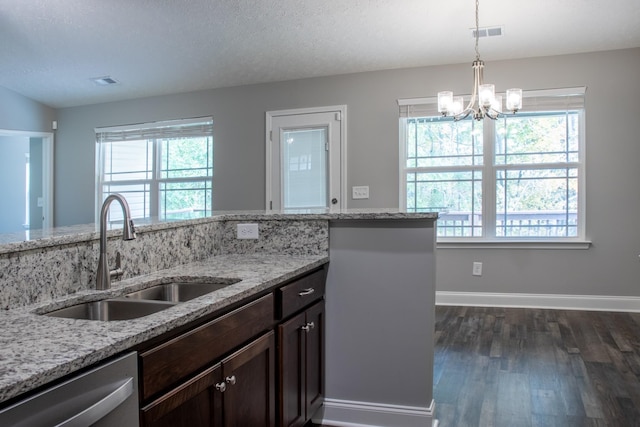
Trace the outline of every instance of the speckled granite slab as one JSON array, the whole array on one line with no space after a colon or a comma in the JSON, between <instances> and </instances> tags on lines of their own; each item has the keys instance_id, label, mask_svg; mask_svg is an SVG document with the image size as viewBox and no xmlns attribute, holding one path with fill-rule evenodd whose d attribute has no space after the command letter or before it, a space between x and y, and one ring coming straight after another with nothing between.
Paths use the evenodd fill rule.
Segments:
<instances>
[{"instance_id":1,"label":"speckled granite slab","mask_svg":"<svg viewBox=\"0 0 640 427\"><path fill-rule=\"evenodd\" d=\"M213 312L317 267L328 261L328 256L248 255L220 255L198 262L119 282L111 291L83 291L74 296L54 302L0 312L0 401L3 401L109 357L156 336ZM133 290L152 285L167 276L172 277L217 277L242 279L241 281L220 290L151 315L134 320L106 322L57 318L34 314L34 310L48 310L88 300L102 299L106 296L117 296Z\"/></svg>"},{"instance_id":2,"label":"speckled granite slab","mask_svg":"<svg viewBox=\"0 0 640 427\"><path fill-rule=\"evenodd\" d=\"M219 227L220 237L220 254L251 254L255 253L268 254L307 255L328 254L329 246L328 236L329 232L328 221L324 220L299 219L265 220L263 216L261 221L258 221L260 238L255 240L251 239L236 239L237 225L249 221L255 221L249 218L242 220L229 220L221 222Z\"/></svg>"},{"instance_id":3,"label":"speckled granite slab","mask_svg":"<svg viewBox=\"0 0 640 427\"><path fill-rule=\"evenodd\" d=\"M433 212L424 212L420 213L404 212L394 208L384 209L376 208L372 209L347 209L339 210L317 209L307 209L276 211L225 211L215 212L211 217L171 222L165 222L154 219L150 219L143 221L136 220L136 227L141 231L145 232L212 222L227 221L250 221L273 220L277 221L306 220L387 219L425 219L436 220L439 214ZM99 239L98 229L95 224L84 224L82 225L60 227L47 230L33 230L26 232L6 234L0 234L0 254L70 244ZM118 232L110 231L109 236L115 236Z\"/></svg>"},{"instance_id":4,"label":"speckled granite slab","mask_svg":"<svg viewBox=\"0 0 640 427\"><path fill-rule=\"evenodd\" d=\"M60 245L0 254L0 308L7 309L45 301L93 287L98 264L99 242L97 238L83 241L71 242ZM220 252L218 227L220 222L210 222L188 224L182 227L151 230L139 233L137 239L130 241L122 241L119 231L109 232L107 257L111 268L115 268L116 253L120 253L124 279L141 275L206 258Z\"/></svg>"},{"instance_id":5,"label":"speckled granite slab","mask_svg":"<svg viewBox=\"0 0 640 427\"><path fill-rule=\"evenodd\" d=\"M54 230L36 240L0 243L0 308L0 380L0 402L118 353L147 340L312 269L328 261L328 228L332 221L353 220L437 220L436 213L406 213L391 209L337 211L228 212L208 218L170 223L150 223L140 226L138 240L123 243L117 229L109 232L108 257L112 263L117 251L121 253L125 280L113 282L111 291L91 291L97 267L98 235L92 225L68 230ZM210 276L242 279L238 283L211 294L140 319L117 322L100 322L54 318L34 314L34 310L51 310L80 302L118 295L154 284L166 276L177 277ZM235 238L235 227L241 222L258 222L260 239L240 241Z\"/></svg>"},{"instance_id":6,"label":"speckled granite slab","mask_svg":"<svg viewBox=\"0 0 640 427\"><path fill-rule=\"evenodd\" d=\"M124 279L199 260L216 254L251 253L301 255L328 254L328 223L337 220L391 220L436 219L438 214L428 213L406 213L391 209L366 210L329 211L325 210L274 212L255 211L222 213L212 217L178 222L150 222L138 224L138 238L133 241L121 241L120 230L109 230L108 259L111 267L115 264L116 252L121 254ZM0 245L0 309L8 309L45 301L93 287L99 250L99 236L91 224L43 232L43 239ZM240 240L236 238L236 225L243 222L255 222L259 224L260 238L256 240Z\"/></svg>"}]
</instances>

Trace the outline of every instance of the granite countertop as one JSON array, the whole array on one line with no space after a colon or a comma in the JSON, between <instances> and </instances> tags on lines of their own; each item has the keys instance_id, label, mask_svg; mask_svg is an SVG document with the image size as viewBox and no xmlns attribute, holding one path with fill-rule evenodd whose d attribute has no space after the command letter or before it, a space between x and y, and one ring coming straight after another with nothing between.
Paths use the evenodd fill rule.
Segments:
<instances>
[{"instance_id":1,"label":"granite countertop","mask_svg":"<svg viewBox=\"0 0 640 427\"><path fill-rule=\"evenodd\" d=\"M299 220L326 220L331 221L354 220L435 220L439 217L437 212L409 212L401 211L396 208L372 208L370 209L306 209L275 211L215 211L210 217L190 219L175 221L163 221L156 219L135 220L136 230L141 232L181 227L190 224L206 223L214 221L249 221L272 220L292 221ZM99 230L94 223L71 226L58 227L46 230L32 230L20 232L0 234L0 254L36 249L99 239ZM108 231L108 236L114 236L121 233L121 224Z\"/></svg>"},{"instance_id":2,"label":"granite countertop","mask_svg":"<svg viewBox=\"0 0 640 427\"><path fill-rule=\"evenodd\" d=\"M328 256L244 255L224 255L213 257L205 261L193 263L118 282L113 282L111 291L87 290L50 302L0 312L0 402L4 401L128 349L163 333L242 300L328 262ZM108 322L48 317L36 313L88 301L117 296L152 285L167 277L186 278L195 276L241 279L239 282L214 292L148 316L132 320Z\"/></svg>"}]
</instances>

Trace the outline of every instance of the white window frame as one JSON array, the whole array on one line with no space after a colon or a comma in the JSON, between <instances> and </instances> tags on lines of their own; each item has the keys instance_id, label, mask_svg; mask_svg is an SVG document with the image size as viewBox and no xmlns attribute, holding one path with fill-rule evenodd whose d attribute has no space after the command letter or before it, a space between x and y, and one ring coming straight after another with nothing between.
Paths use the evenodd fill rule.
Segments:
<instances>
[{"instance_id":1,"label":"white window frame","mask_svg":"<svg viewBox=\"0 0 640 427\"><path fill-rule=\"evenodd\" d=\"M585 111L583 107L580 114L579 159L575 166L578 171L578 223L577 236L548 238L540 237L495 237L496 202L495 198L496 178L496 171L503 168L494 165L495 157L495 125L492 120L486 118L483 128L483 164L482 168L482 237L437 237L437 248L498 248L555 249L588 249L591 243L586 237L585 198L585 160L586 156ZM437 97L421 98L399 99L398 104L401 111L399 123L399 205L402 210L407 210L407 174L417 168L407 168L406 135L402 112L414 107L428 112L425 117L437 115ZM567 97L573 95L585 95L586 87L571 88L531 91L524 91L524 109L528 112L535 112L537 108L526 105L527 98L544 97ZM475 167L469 166L469 171ZM568 166L564 163L563 168Z\"/></svg>"},{"instance_id":2,"label":"white window frame","mask_svg":"<svg viewBox=\"0 0 640 427\"><path fill-rule=\"evenodd\" d=\"M148 179L125 180L114 184L123 185L146 182L150 185L149 194L149 216L145 216L144 219L158 217L160 210L160 183L203 182L210 181L211 192L213 189L213 176L196 177L164 178L160 177L159 155L157 147L157 141L180 133L180 127L199 124L211 127L207 132L211 132L210 138L213 138L213 117L200 117L196 118L162 121L129 125L95 128L96 138L96 165L95 169L96 181L95 220L99 221L100 212L104 196L103 189L105 182L102 167L102 154L101 143L99 135L109 133L131 133L143 135L139 140L146 138L149 133L148 140L153 141L152 166L152 177ZM213 211L212 203L205 216L210 216ZM133 139L130 135L128 139ZM213 174L213 164L211 168Z\"/></svg>"}]
</instances>

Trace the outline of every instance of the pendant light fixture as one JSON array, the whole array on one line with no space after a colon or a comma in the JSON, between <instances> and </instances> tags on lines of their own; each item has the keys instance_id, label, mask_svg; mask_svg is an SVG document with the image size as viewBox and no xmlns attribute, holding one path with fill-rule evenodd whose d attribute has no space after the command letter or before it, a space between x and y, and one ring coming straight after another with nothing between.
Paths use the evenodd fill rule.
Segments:
<instances>
[{"instance_id":1,"label":"pendant light fixture","mask_svg":"<svg viewBox=\"0 0 640 427\"><path fill-rule=\"evenodd\" d=\"M452 91L443 91L438 93L438 111L445 116L451 116L457 121L465 118L471 114L475 120L481 120L485 117L495 120L502 114L502 97L495 94L495 88L493 84L485 84L483 77L484 62L480 58L479 50L478 46L479 42L479 0L476 0L475 19L476 17L475 44L476 58L472 64L474 76L474 84L471 99L465 108L463 96L454 96ZM522 89L515 88L506 90L506 109L511 112L515 113L522 108Z\"/></svg>"}]
</instances>

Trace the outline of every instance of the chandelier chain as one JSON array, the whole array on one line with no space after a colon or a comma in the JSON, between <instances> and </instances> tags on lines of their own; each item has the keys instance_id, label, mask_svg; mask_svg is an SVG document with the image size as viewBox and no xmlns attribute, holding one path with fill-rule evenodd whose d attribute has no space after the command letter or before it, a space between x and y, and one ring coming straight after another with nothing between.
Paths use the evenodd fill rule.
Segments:
<instances>
[{"instance_id":1,"label":"chandelier chain","mask_svg":"<svg viewBox=\"0 0 640 427\"><path fill-rule=\"evenodd\" d=\"M479 47L479 0L476 0L475 19L476 25L475 38L475 42L476 60L480 60Z\"/></svg>"}]
</instances>

